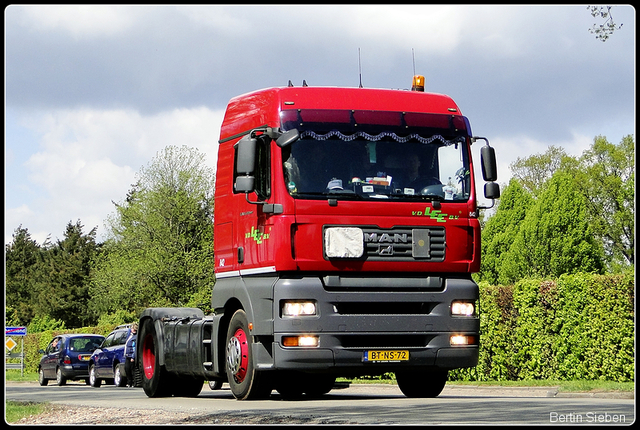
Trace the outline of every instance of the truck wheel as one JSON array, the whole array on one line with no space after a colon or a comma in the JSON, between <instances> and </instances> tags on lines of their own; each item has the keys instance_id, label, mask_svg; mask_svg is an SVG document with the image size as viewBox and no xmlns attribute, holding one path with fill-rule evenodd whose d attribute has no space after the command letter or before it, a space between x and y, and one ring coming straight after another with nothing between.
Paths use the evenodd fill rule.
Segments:
<instances>
[{"instance_id":1,"label":"truck wheel","mask_svg":"<svg viewBox=\"0 0 640 430\"><path fill-rule=\"evenodd\" d=\"M204 378L200 377L181 377L173 375L174 380L173 383L173 387L172 391L175 396L184 397L197 397L200 393L204 385Z\"/></svg>"},{"instance_id":2,"label":"truck wheel","mask_svg":"<svg viewBox=\"0 0 640 430\"><path fill-rule=\"evenodd\" d=\"M211 381L212 380L208 381L208 384L211 390L220 390L222 387L223 386L223 382L219 380Z\"/></svg>"},{"instance_id":3,"label":"truck wheel","mask_svg":"<svg viewBox=\"0 0 640 430\"><path fill-rule=\"evenodd\" d=\"M251 351L252 339L248 329L248 323L246 315L243 310L238 310L232 316L227 333L226 340L226 371L231 391L235 398L239 400L247 400L252 399L265 398L269 396L272 390L272 385L270 375L265 372L260 372L255 369Z\"/></svg>"},{"instance_id":4,"label":"truck wheel","mask_svg":"<svg viewBox=\"0 0 640 430\"><path fill-rule=\"evenodd\" d=\"M284 400L296 400L301 398L304 391L304 385L306 382L306 375L293 371L278 371L275 384L275 388Z\"/></svg>"},{"instance_id":5,"label":"truck wheel","mask_svg":"<svg viewBox=\"0 0 640 430\"><path fill-rule=\"evenodd\" d=\"M307 396L312 397L318 397L328 393L331 391L335 383L335 377L328 375L309 375L305 385L304 391Z\"/></svg>"},{"instance_id":6,"label":"truck wheel","mask_svg":"<svg viewBox=\"0 0 640 430\"><path fill-rule=\"evenodd\" d=\"M444 388L447 380L448 371L444 370L420 371L407 370L396 372L396 377L399 388L405 396L412 398L433 398L438 396Z\"/></svg>"},{"instance_id":7,"label":"truck wheel","mask_svg":"<svg viewBox=\"0 0 640 430\"><path fill-rule=\"evenodd\" d=\"M165 397L171 395L170 386L170 376L164 367L159 364L159 343L157 334L152 319L145 319L141 326L138 339L142 340L141 356L142 362L142 385L146 395L149 397Z\"/></svg>"}]
</instances>

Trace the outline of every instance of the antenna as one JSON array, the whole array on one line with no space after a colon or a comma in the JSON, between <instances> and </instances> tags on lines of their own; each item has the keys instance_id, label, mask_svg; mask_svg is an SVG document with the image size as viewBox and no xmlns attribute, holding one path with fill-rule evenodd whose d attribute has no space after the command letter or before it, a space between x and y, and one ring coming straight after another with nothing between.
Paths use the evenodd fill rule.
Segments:
<instances>
[{"instance_id":1,"label":"antenna","mask_svg":"<svg viewBox=\"0 0 640 430\"><path fill-rule=\"evenodd\" d=\"M358 58L359 76L359 80L360 80L359 84L359 88L363 88L362 81L361 64L360 52L360 48L358 48Z\"/></svg>"},{"instance_id":2,"label":"antenna","mask_svg":"<svg viewBox=\"0 0 640 430\"><path fill-rule=\"evenodd\" d=\"M416 75L415 60L415 55L414 48L412 48L413 65L413 73L414 77Z\"/></svg>"}]
</instances>

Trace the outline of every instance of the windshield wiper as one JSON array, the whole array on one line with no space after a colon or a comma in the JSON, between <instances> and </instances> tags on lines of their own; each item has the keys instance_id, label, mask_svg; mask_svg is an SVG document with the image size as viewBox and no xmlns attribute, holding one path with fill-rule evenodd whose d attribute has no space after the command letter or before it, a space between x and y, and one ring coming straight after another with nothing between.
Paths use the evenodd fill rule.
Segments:
<instances>
[{"instance_id":1,"label":"windshield wiper","mask_svg":"<svg viewBox=\"0 0 640 430\"><path fill-rule=\"evenodd\" d=\"M393 196L401 199L416 200L437 201L441 202L445 200L444 196L442 196L438 194L424 194L426 195L419 194L416 194L412 195L401 195Z\"/></svg>"},{"instance_id":2,"label":"windshield wiper","mask_svg":"<svg viewBox=\"0 0 640 430\"><path fill-rule=\"evenodd\" d=\"M362 196L357 194L352 190L332 189L334 190L323 191L325 192L299 192L294 195L298 197L328 198L343 197L357 199L362 199Z\"/></svg>"}]
</instances>

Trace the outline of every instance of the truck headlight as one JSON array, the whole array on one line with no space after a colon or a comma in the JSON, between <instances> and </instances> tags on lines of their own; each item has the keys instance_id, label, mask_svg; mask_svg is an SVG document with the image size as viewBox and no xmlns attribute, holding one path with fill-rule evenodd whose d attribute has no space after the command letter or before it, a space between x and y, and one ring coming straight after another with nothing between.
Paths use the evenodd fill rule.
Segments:
<instances>
[{"instance_id":1,"label":"truck headlight","mask_svg":"<svg viewBox=\"0 0 640 430\"><path fill-rule=\"evenodd\" d=\"M475 303L472 301L453 301L451 304L451 316L475 316Z\"/></svg>"},{"instance_id":2,"label":"truck headlight","mask_svg":"<svg viewBox=\"0 0 640 430\"><path fill-rule=\"evenodd\" d=\"M451 335L450 338L450 345L454 347L456 346L460 346L477 345L477 340L476 336L470 335L461 335L457 334L455 335Z\"/></svg>"},{"instance_id":3,"label":"truck headlight","mask_svg":"<svg viewBox=\"0 0 640 430\"><path fill-rule=\"evenodd\" d=\"M316 301L306 300L308 301L284 301L282 304L282 316L285 317L312 316L317 315Z\"/></svg>"}]
</instances>

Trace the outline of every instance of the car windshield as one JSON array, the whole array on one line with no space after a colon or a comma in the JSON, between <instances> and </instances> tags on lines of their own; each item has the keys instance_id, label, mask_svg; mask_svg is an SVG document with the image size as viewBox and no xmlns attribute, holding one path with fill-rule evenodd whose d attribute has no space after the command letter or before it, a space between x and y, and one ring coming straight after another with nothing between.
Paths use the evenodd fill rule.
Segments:
<instances>
[{"instance_id":1,"label":"car windshield","mask_svg":"<svg viewBox=\"0 0 640 430\"><path fill-rule=\"evenodd\" d=\"M469 168L465 139L461 138L448 139L440 135L431 136L427 138L417 135L404 140L394 136L376 136L375 141L369 136L347 135L337 131L321 134L306 130L301 135L301 139L290 146L284 160L285 181L290 194L295 197L308 198L325 198L329 196L350 198L407 200L426 199L449 201L467 201L470 193Z\"/></svg>"}]
</instances>

